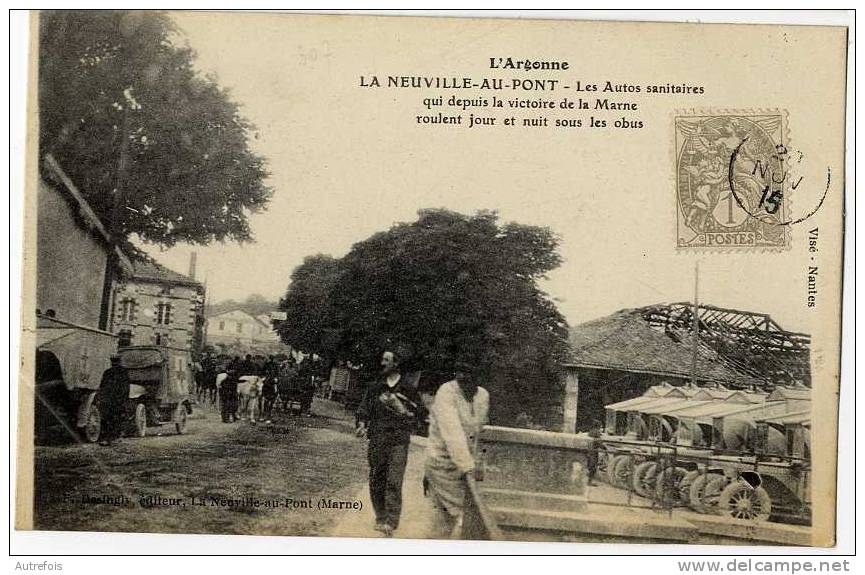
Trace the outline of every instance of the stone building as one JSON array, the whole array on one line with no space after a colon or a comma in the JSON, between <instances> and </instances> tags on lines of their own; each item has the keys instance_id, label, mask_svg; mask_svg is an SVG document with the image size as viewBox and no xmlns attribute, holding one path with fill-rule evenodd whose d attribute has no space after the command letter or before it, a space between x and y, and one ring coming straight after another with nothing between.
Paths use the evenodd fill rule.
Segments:
<instances>
[{"instance_id":1,"label":"stone building","mask_svg":"<svg viewBox=\"0 0 865 575\"><path fill-rule=\"evenodd\" d=\"M158 345L188 351L195 357L200 352L203 341L204 318L203 313L205 290L203 284L190 277L173 271L151 260L137 259L133 261L133 273L122 282L116 285L112 318L114 330L120 338L120 345Z\"/></svg>"},{"instance_id":2,"label":"stone building","mask_svg":"<svg viewBox=\"0 0 865 575\"><path fill-rule=\"evenodd\" d=\"M280 343L280 337L273 329L269 316L263 314L256 317L240 309L236 309L207 317L206 340L207 345L212 346L223 352L236 354L251 353L256 354L283 353L290 349Z\"/></svg>"}]
</instances>

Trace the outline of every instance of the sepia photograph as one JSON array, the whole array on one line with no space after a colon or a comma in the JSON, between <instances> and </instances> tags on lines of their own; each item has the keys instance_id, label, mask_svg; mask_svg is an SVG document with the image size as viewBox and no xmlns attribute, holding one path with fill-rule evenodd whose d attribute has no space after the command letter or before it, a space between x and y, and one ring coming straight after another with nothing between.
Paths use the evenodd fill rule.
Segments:
<instances>
[{"instance_id":1,"label":"sepia photograph","mask_svg":"<svg viewBox=\"0 0 865 575\"><path fill-rule=\"evenodd\" d=\"M839 407L853 374L840 377L849 32L845 26L213 11L49 10L31 12L23 239L21 321L13 516L17 531L226 535L554 543L579 554L583 544L700 546L833 547L837 540Z\"/></svg>"}]
</instances>

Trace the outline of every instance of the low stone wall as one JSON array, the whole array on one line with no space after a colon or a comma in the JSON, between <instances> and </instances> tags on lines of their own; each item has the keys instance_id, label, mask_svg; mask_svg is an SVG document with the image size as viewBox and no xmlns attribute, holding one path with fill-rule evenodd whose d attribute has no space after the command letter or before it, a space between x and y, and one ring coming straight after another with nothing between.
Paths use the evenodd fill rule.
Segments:
<instances>
[{"instance_id":1,"label":"low stone wall","mask_svg":"<svg viewBox=\"0 0 865 575\"><path fill-rule=\"evenodd\" d=\"M574 495L584 495L586 479L585 471L593 440L585 436L564 433L494 426L486 426L481 434L480 443L485 476L482 484L484 489L503 489L539 493Z\"/></svg>"}]
</instances>

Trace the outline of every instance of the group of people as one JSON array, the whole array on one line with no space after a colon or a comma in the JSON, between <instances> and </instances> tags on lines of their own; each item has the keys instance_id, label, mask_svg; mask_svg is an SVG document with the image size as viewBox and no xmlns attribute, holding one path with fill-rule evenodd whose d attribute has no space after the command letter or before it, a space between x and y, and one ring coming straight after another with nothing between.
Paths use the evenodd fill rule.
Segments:
<instances>
[{"instance_id":1,"label":"group of people","mask_svg":"<svg viewBox=\"0 0 865 575\"><path fill-rule=\"evenodd\" d=\"M429 423L424 478L424 490L431 499L434 511L434 537L451 537L462 517L466 486L478 478L479 471L476 462L479 434L488 419L489 395L476 381L474 366L461 361L457 366L454 378L440 386L429 411ZM405 358L403 352L390 350L383 353L381 361L382 371L381 378L367 387L356 414L356 435L368 438L369 489L375 516L375 529L389 538L399 525L402 505L402 488L411 435L419 422L426 419L427 409L415 388L407 382L400 366Z\"/></svg>"},{"instance_id":2,"label":"group of people","mask_svg":"<svg viewBox=\"0 0 865 575\"><path fill-rule=\"evenodd\" d=\"M424 491L431 498L434 511L435 537L450 537L457 527L462 516L466 485L478 478L477 454L479 434L488 417L490 395L476 381L473 365L457 362L454 378L439 387L429 411L403 371L404 352L387 350L381 357L381 377L367 386L356 413L356 436L368 438L369 489L375 516L375 529L390 537L399 525L402 506L402 489L411 436L428 417L429 423L424 478ZM275 402L280 395L292 395L292 389L280 389L280 382L285 382L295 389L302 411L309 412L315 389L309 366L297 366L291 359L279 361L271 355L261 364L248 355L244 358L235 357L219 366L213 357L203 357L198 373L205 377L213 377L213 386L218 393L222 421L227 423L238 420L238 387L244 374L262 377L261 399L263 420L270 421ZM115 355L111 360L112 367L105 372L100 390L103 412L104 444L109 444L121 435L124 409L129 393L129 377ZM198 388L210 391L209 384Z\"/></svg>"},{"instance_id":3,"label":"group of people","mask_svg":"<svg viewBox=\"0 0 865 575\"><path fill-rule=\"evenodd\" d=\"M270 422L277 400L281 398L285 408L290 403L297 403L301 414L311 415L311 408L315 390L309 360L305 360L299 364L292 358L280 359L272 355L265 358L246 355L243 359L238 356L220 361L205 354L195 367L197 392L200 402L210 398L212 404L218 399L222 421L228 423L236 421L241 418L239 388L242 384L242 378L250 376L260 378L260 394L255 390L254 397L264 422Z\"/></svg>"}]
</instances>

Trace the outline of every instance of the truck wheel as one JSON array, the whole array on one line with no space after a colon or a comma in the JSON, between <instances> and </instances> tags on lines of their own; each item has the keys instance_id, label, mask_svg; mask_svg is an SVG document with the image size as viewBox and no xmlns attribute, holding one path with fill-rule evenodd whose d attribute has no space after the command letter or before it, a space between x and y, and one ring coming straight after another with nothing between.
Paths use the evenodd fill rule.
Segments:
<instances>
[{"instance_id":1,"label":"truck wheel","mask_svg":"<svg viewBox=\"0 0 865 575\"><path fill-rule=\"evenodd\" d=\"M692 484L689 491L689 503L692 508L697 511L704 514L714 513L718 497L723 488L726 486L727 480L723 475L712 473L700 475Z\"/></svg>"},{"instance_id":2,"label":"truck wheel","mask_svg":"<svg viewBox=\"0 0 865 575\"><path fill-rule=\"evenodd\" d=\"M631 455L618 455L613 463L612 472L610 475L613 485L624 489L628 489L633 468L633 461Z\"/></svg>"},{"instance_id":3,"label":"truck wheel","mask_svg":"<svg viewBox=\"0 0 865 575\"><path fill-rule=\"evenodd\" d=\"M734 481L725 487L721 493L718 502L718 509L722 515L736 519L751 521L767 521L771 513L771 498L765 489L761 487L753 487L744 481Z\"/></svg>"},{"instance_id":4,"label":"truck wheel","mask_svg":"<svg viewBox=\"0 0 865 575\"><path fill-rule=\"evenodd\" d=\"M135 429L135 433L137 437L146 437L147 419L147 413L146 406L142 403L137 403L135 409L134 417Z\"/></svg>"},{"instance_id":5,"label":"truck wheel","mask_svg":"<svg viewBox=\"0 0 865 575\"><path fill-rule=\"evenodd\" d=\"M681 503L679 486L681 482L687 474L687 470L681 467L669 467L658 473L655 482L655 495L660 503L669 503L676 505Z\"/></svg>"},{"instance_id":6,"label":"truck wheel","mask_svg":"<svg viewBox=\"0 0 865 575\"><path fill-rule=\"evenodd\" d=\"M679 493L678 497L681 502L688 505L690 501L690 488L694 481L701 475L700 471L695 469L686 473L679 483L678 489Z\"/></svg>"},{"instance_id":7,"label":"truck wheel","mask_svg":"<svg viewBox=\"0 0 865 575\"><path fill-rule=\"evenodd\" d=\"M611 485L615 485L614 473L615 467L619 460L622 455L608 454L607 457L605 472L605 476L606 482Z\"/></svg>"},{"instance_id":8,"label":"truck wheel","mask_svg":"<svg viewBox=\"0 0 865 575\"><path fill-rule=\"evenodd\" d=\"M603 450L598 450L598 458L597 477L601 480L607 482L609 481L608 470L612 457L609 453Z\"/></svg>"},{"instance_id":9,"label":"truck wheel","mask_svg":"<svg viewBox=\"0 0 865 575\"><path fill-rule=\"evenodd\" d=\"M83 438L90 443L96 443L99 439L101 432L101 413L97 404L94 400L87 413L85 423L80 429Z\"/></svg>"},{"instance_id":10,"label":"truck wheel","mask_svg":"<svg viewBox=\"0 0 865 575\"><path fill-rule=\"evenodd\" d=\"M184 405L179 405L175 412L175 427L178 435L181 435L185 432L187 420L187 411Z\"/></svg>"},{"instance_id":11,"label":"truck wheel","mask_svg":"<svg viewBox=\"0 0 865 575\"><path fill-rule=\"evenodd\" d=\"M645 461L635 467L632 478L631 485L636 493L641 496L648 498L654 489L655 483L655 478L657 474L657 462L653 461Z\"/></svg>"}]
</instances>

